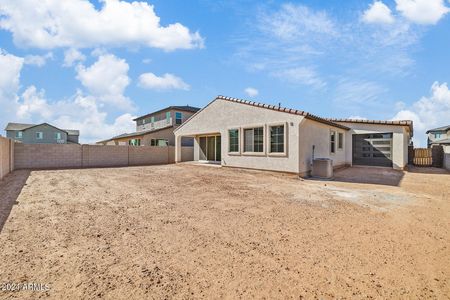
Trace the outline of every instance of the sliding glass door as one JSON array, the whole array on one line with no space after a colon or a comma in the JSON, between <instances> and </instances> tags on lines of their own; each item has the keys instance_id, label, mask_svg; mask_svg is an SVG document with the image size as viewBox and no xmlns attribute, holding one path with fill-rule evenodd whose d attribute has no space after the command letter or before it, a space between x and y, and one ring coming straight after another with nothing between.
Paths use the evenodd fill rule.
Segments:
<instances>
[{"instance_id":1,"label":"sliding glass door","mask_svg":"<svg viewBox=\"0 0 450 300\"><path fill-rule=\"evenodd\" d=\"M199 160L207 161L220 162L221 160L221 136L219 135L217 136L203 136L199 138Z\"/></svg>"}]
</instances>

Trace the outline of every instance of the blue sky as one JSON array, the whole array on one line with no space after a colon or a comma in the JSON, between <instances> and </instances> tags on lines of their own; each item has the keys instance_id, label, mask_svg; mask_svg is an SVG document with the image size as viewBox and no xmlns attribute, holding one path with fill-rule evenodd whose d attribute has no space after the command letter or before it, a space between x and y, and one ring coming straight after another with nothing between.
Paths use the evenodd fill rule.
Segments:
<instances>
[{"instance_id":1,"label":"blue sky","mask_svg":"<svg viewBox=\"0 0 450 300\"><path fill-rule=\"evenodd\" d=\"M171 105L190 105L202 107L219 94L301 109L325 117L346 117L376 119L411 119L415 122L416 144L424 145L426 129L450 124L450 94L447 84L450 80L450 31L449 2L442 0L352 1L253 1L247 0L225 1L125 1L113 0L97 1L77 0L70 1L0 0L0 106L0 126L4 127L7 122L48 122L68 129L80 129L82 142L92 142L135 129L131 118Z\"/></svg>"}]
</instances>

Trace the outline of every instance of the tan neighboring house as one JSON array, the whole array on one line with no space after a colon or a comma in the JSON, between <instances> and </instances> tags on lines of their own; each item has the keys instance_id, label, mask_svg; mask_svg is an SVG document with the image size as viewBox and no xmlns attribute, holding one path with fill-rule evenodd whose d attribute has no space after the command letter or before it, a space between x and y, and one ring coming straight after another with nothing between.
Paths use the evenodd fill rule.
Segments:
<instances>
[{"instance_id":1,"label":"tan neighboring house","mask_svg":"<svg viewBox=\"0 0 450 300\"><path fill-rule=\"evenodd\" d=\"M158 111L144 115L133 120L136 122L136 132L130 133L126 133L110 138L110 139L97 142L97 144L108 145L122 145L145 146L174 146L175 142L174 129L181 125L195 113L201 109L189 106L170 106ZM193 146L193 138L184 138L182 141L182 146Z\"/></svg>"},{"instance_id":2,"label":"tan neighboring house","mask_svg":"<svg viewBox=\"0 0 450 300\"><path fill-rule=\"evenodd\" d=\"M322 118L300 110L291 109L223 96L219 96L175 130L176 162L181 161L181 142L184 137L194 138L194 161L219 163L224 166L268 170L297 173L301 176L309 175L313 158L331 158L335 168L350 165L382 166L403 169L408 165L408 148L413 132L413 121L377 121Z\"/></svg>"},{"instance_id":3,"label":"tan neighboring house","mask_svg":"<svg viewBox=\"0 0 450 300\"><path fill-rule=\"evenodd\" d=\"M444 147L448 145L450 148L450 125L446 125L448 126L445 126L429 130L425 133L428 135L428 147L430 147L433 145L443 145Z\"/></svg>"}]
</instances>

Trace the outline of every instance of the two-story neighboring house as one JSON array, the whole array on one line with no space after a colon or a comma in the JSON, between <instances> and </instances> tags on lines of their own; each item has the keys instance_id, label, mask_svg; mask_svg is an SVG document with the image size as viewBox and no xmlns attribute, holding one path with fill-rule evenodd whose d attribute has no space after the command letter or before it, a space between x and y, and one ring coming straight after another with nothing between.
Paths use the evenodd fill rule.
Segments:
<instances>
[{"instance_id":1,"label":"two-story neighboring house","mask_svg":"<svg viewBox=\"0 0 450 300\"><path fill-rule=\"evenodd\" d=\"M30 144L58 144L79 143L79 131L75 130L61 129L52 125L47 123L37 124L9 123L8 123L5 129L7 137L23 143Z\"/></svg>"},{"instance_id":2,"label":"two-story neighboring house","mask_svg":"<svg viewBox=\"0 0 450 300\"><path fill-rule=\"evenodd\" d=\"M97 142L97 144L110 145L158 146L175 146L175 137L173 131L182 124L200 109L196 107L188 106L170 106L165 108L139 117L133 120L136 122L136 132L122 134L103 141ZM182 146L193 146L193 138L186 138L182 140Z\"/></svg>"},{"instance_id":3,"label":"two-story neighboring house","mask_svg":"<svg viewBox=\"0 0 450 300\"><path fill-rule=\"evenodd\" d=\"M448 126L445 126L429 130L425 133L428 135L428 147L430 147L433 145L450 145L450 125L446 125Z\"/></svg>"}]
</instances>

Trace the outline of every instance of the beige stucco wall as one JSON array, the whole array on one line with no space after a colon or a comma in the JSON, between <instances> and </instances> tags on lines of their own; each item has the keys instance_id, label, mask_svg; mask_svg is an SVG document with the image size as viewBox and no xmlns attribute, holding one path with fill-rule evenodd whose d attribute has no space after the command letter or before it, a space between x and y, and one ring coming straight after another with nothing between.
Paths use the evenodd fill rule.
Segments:
<instances>
[{"instance_id":1,"label":"beige stucco wall","mask_svg":"<svg viewBox=\"0 0 450 300\"><path fill-rule=\"evenodd\" d=\"M346 149L350 150L346 152L346 160L348 164L352 164L352 135L355 134L380 133L393 133L392 157L394 169L403 169L407 166L408 160L408 147L410 138L410 134L407 126L377 124L376 124L340 122L342 124L352 129L346 133Z\"/></svg>"},{"instance_id":2,"label":"beige stucco wall","mask_svg":"<svg viewBox=\"0 0 450 300\"><path fill-rule=\"evenodd\" d=\"M444 165L443 163L444 168L445 168L450 171L450 145L445 145L443 146L444 150Z\"/></svg>"},{"instance_id":3,"label":"beige stucco wall","mask_svg":"<svg viewBox=\"0 0 450 300\"><path fill-rule=\"evenodd\" d=\"M299 160L298 145L299 125L303 118L302 116L290 114L272 110L259 108L252 106L218 99L205 108L187 123L176 131L175 134L178 138L182 136L189 136L196 137L194 144L194 160L198 160L198 137L207 134L221 134L221 139L222 165L226 166L290 172L298 173ZM242 153L243 146L242 129L245 127L259 127L263 125L265 132L265 152L261 155L246 155ZM287 152L285 156L272 156L268 155L268 148L267 135L268 125L276 123L284 123L287 130ZM228 130L234 128L240 128L240 143L241 153L237 155L228 153L229 146L228 135Z\"/></svg>"},{"instance_id":4,"label":"beige stucco wall","mask_svg":"<svg viewBox=\"0 0 450 300\"><path fill-rule=\"evenodd\" d=\"M0 180L9 173L14 170L13 156L14 154L14 146L15 142L10 139L2 137L0 137Z\"/></svg>"},{"instance_id":5,"label":"beige stucco wall","mask_svg":"<svg viewBox=\"0 0 450 300\"><path fill-rule=\"evenodd\" d=\"M315 146L314 153L314 158L329 158L333 160L333 166L336 167L342 166L346 164L346 152L348 148L346 146L346 130L304 118L300 125L299 138L299 155L300 159L299 164L299 173L301 174L309 172L311 170L311 166L313 153L312 147ZM335 153L331 153L330 136L332 131L336 131L336 136ZM338 133L342 133L344 138L342 149L338 149Z\"/></svg>"}]
</instances>

